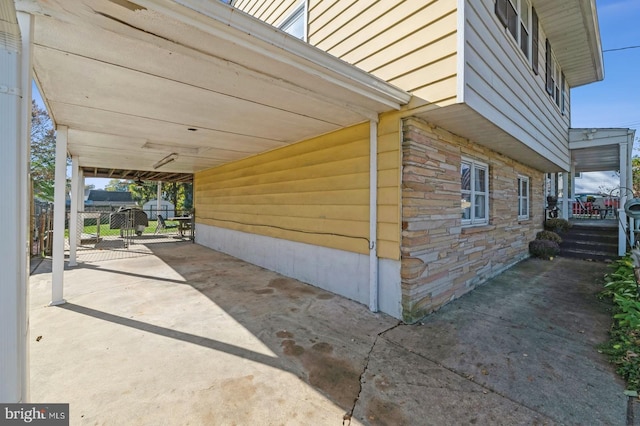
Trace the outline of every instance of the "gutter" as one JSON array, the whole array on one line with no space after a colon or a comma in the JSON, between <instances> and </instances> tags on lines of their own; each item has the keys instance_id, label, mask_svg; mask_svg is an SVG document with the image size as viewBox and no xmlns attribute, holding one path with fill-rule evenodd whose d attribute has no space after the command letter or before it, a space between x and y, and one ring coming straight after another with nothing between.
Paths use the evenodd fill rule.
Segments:
<instances>
[{"instance_id":1,"label":"gutter","mask_svg":"<svg viewBox=\"0 0 640 426\"><path fill-rule=\"evenodd\" d=\"M384 112L389 109L398 110L410 101L410 94L360 69L266 23L233 7L217 1L201 0L177 0L173 2L158 0L131 0L136 4L178 20L215 36L229 40L262 55L268 50L270 56L282 62L295 67L303 72L318 76L327 81L383 105L376 113ZM256 43L256 39L266 44ZM229 31L229 27L235 31ZM367 118L373 119L373 115Z\"/></svg>"}]
</instances>

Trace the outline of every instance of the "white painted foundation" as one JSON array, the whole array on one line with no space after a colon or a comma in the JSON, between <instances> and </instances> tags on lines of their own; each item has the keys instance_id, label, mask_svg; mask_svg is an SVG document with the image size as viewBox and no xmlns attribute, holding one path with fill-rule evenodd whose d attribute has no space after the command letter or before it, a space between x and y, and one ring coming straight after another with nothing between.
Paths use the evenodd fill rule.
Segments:
<instances>
[{"instance_id":1,"label":"white painted foundation","mask_svg":"<svg viewBox=\"0 0 640 426\"><path fill-rule=\"evenodd\" d=\"M200 224L196 224L195 234L197 243L295 279L299 280L367 305L370 301L369 292L370 261L367 255L264 236ZM379 288L378 303L379 310L401 320L402 311L401 306L400 261L387 259L379 259Z\"/></svg>"}]
</instances>

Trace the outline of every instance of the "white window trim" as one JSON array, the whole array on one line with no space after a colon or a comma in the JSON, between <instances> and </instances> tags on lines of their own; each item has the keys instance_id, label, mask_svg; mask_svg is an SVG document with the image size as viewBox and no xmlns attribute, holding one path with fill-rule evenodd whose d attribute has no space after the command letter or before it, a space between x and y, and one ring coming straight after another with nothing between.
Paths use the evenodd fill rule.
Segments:
<instances>
[{"instance_id":1,"label":"white window trim","mask_svg":"<svg viewBox=\"0 0 640 426\"><path fill-rule=\"evenodd\" d=\"M280 29L288 33L286 29L293 23L302 15L304 32L302 39L303 41L307 41L307 27L308 29L307 21L308 15L307 11L308 9L307 4L307 0L300 3L289 16L286 17L278 27Z\"/></svg>"},{"instance_id":2,"label":"white window trim","mask_svg":"<svg viewBox=\"0 0 640 426\"><path fill-rule=\"evenodd\" d=\"M522 175L518 175L517 181L518 183L518 220L525 220L529 219L531 206L530 201L530 181L529 177ZM527 202L527 209L526 214L522 214L522 200L526 198ZM527 193L526 197L522 195L522 187L525 183L527 188Z\"/></svg>"},{"instance_id":3,"label":"white window trim","mask_svg":"<svg viewBox=\"0 0 640 426\"><path fill-rule=\"evenodd\" d=\"M468 192L471 202L471 206L470 210L471 214L471 219L462 219L461 222L462 226L468 227L473 226L483 226L489 224L489 200L490 196L489 179L489 165L471 158L466 157L462 157L461 162L461 169L463 164L467 164L471 167L470 174L471 172L470 190L468 191L461 189L461 195ZM485 207L486 217L479 219L475 218L475 207L474 203L476 192L474 183L475 183L475 168L481 168L485 169L485 185L486 191L480 194L485 194Z\"/></svg>"},{"instance_id":4,"label":"white window trim","mask_svg":"<svg viewBox=\"0 0 640 426\"><path fill-rule=\"evenodd\" d=\"M527 63L531 66L532 36L532 6L528 0L518 0L518 11L517 9L518 17L518 39L517 41L519 49L523 55L527 58ZM522 39L522 28L521 24L524 24L528 32L527 33L528 36L527 41L527 52L522 51L521 47ZM522 17L521 10L523 2L526 6L527 10L527 22L523 22Z\"/></svg>"},{"instance_id":5,"label":"white window trim","mask_svg":"<svg viewBox=\"0 0 640 426\"><path fill-rule=\"evenodd\" d=\"M533 12L531 3L527 0L505 0L506 2L511 4L516 12L516 37L512 34L508 27L508 24L504 24L497 15L495 12L494 17L500 25L505 28L505 32L514 44L517 51L521 54L525 61L529 66L531 68L533 64L532 53L533 47L532 32L533 20L532 16ZM527 21L525 24L528 31L527 52L525 53L521 48L522 31L521 24L524 23L520 12L522 3L526 4L527 10Z\"/></svg>"}]
</instances>

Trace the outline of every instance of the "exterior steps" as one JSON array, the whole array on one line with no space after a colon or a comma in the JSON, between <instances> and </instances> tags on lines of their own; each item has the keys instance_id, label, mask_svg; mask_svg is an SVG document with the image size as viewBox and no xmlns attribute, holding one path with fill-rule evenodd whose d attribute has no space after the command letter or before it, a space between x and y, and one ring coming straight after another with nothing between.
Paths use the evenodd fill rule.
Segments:
<instances>
[{"instance_id":1,"label":"exterior steps","mask_svg":"<svg viewBox=\"0 0 640 426\"><path fill-rule=\"evenodd\" d=\"M595 221L591 221L582 223L578 221L572 221L572 228L567 232L560 235L563 241L560 245L560 256L574 258L602 261L611 261L618 258L618 230L615 225L605 224L594 224Z\"/></svg>"}]
</instances>

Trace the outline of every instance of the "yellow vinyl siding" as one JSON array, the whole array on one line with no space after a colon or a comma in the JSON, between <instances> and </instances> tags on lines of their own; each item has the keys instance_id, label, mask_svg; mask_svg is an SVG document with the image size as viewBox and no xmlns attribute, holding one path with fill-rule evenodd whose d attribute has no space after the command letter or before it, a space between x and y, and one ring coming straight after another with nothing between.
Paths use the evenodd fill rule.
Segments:
<instances>
[{"instance_id":1,"label":"yellow vinyl siding","mask_svg":"<svg viewBox=\"0 0 640 426\"><path fill-rule=\"evenodd\" d=\"M414 1L341 1L339 5L333 0L310 0L308 38L310 43L391 83L429 102L442 106L454 103L457 95L457 36L457 0L443 0L422 2Z\"/></svg>"},{"instance_id":2,"label":"yellow vinyl siding","mask_svg":"<svg viewBox=\"0 0 640 426\"><path fill-rule=\"evenodd\" d=\"M298 143L263 154L198 173L194 180L197 219L198 223L366 254L368 253L369 221L369 123L364 123L343 130ZM399 221L398 192L399 178L397 133L394 148L392 143L383 141L379 146L387 146L379 152L380 184L379 233L391 236L390 241L379 241L379 256L397 259L399 255Z\"/></svg>"},{"instance_id":3,"label":"yellow vinyl siding","mask_svg":"<svg viewBox=\"0 0 640 426\"><path fill-rule=\"evenodd\" d=\"M280 25L282 21L288 17L303 0L239 0L234 3L234 7L254 16L255 17L265 22L276 26Z\"/></svg>"},{"instance_id":4,"label":"yellow vinyl siding","mask_svg":"<svg viewBox=\"0 0 640 426\"><path fill-rule=\"evenodd\" d=\"M381 115L378 128L378 251L380 257L395 259L400 259L400 241L401 235L400 212L400 187L401 137L399 128L400 118L400 113L394 112Z\"/></svg>"}]
</instances>

